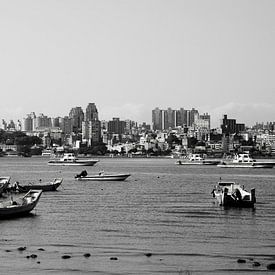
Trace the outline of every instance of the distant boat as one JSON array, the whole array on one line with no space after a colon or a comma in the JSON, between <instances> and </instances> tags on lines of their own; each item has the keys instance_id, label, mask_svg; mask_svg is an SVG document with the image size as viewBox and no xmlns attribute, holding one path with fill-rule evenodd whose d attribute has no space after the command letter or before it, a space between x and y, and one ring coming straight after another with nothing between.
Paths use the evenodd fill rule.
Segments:
<instances>
[{"instance_id":1,"label":"distant boat","mask_svg":"<svg viewBox=\"0 0 275 275\"><path fill-rule=\"evenodd\" d=\"M42 193L42 190L30 190L30 191L26 193L23 197L19 197L15 199L11 198L1 202L0 205L0 218L3 219L11 218L21 216L23 216L31 212L36 206Z\"/></svg>"},{"instance_id":2,"label":"distant boat","mask_svg":"<svg viewBox=\"0 0 275 275\"><path fill-rule=\"evenodd\" d=\"M54 181L44 183L40 182L42 183L35 184L21 185L18 183L17 182L16 190L21 193L26 192L32 189L34 190L51 191L56 191L61 184L63 180L62 178L57 178L53 180Z\"/></svg>"},{"instance_id":3,"label":"distant boat","mask_svg":"<svg viewBox=\"0 0 275 275\"><path fill-rule=\"evenodd\" d=\"M53 150L49 149L44 149L41 154L43 156L47 156L51 157L53 154Z\"/></svg>"},{"instance_id":4,"label":"distant boat","mask_svg":"<svg viewBox=\"0 0 275 275\"><path fill-rule=\"evenodd\" d=\"M220 206L241 207L254 207L254 203L256 202L255 189L255 188L251 189L251 193L245 190L240 185L235 183L236 182L229 182L219 181L217 187L216 185L212 192L214 198L216 199Z\"/></svg>"},{"instance_id":5,"label":"distant boat","mask_svg":"<svg viewBox=\"0 0 275 275\"><path fill-rule=\"evenodd\" d=\"M175 164L180 165L216 165L221 162L218 160L206 159L199 154L191 154L187 159L183 159L177 160Z\"/></svg>"},{"instance_id":6,"label":"distant boat","mask_svg":"<svg viewBox=\"0 0 275 275\"><path fill-rule=\"evenodd\" d=\"M75 166L91 166L95 165L98 161L99 160L91 159L79 159L72 153L66 153L60 158L55 158L48 161L48 165L52 165Z\"/></svg>"},{"instance_id":7,"label":"distant boat","mask_svg":"<svg viewBox=\"0 0 275 275\"><path fill-rule=\"evenodd\" d=\"M242 154L236 154L233 159L234 160L228 161L224 161L217 165L217 167L226 168L273 168L275 164L274 162L259 162L252 158L249 154L244 153Z\"/></svg>"},{"instance_id":8,"label":"distant boat","mask_svg":"<svg viewBox=\"0 0 275 275\"><path fill-rule=\"evenodd\" d=\"M0 177L0 197L2 193L5 192L5 191L10 183L10 177Z\"/></svg>"},{"instance_id":9,"label":"distant boat","mask_svg":"<svg viewBox=\"0 0 275 275\"><path fill-rule=\"evenodd\" d=\"M84 170L79 174L75 176L75 180L76 179L80 181L123 181L129 177L131 175L129 174L106 174L103 172L101 172L97 174L92 175L88 175L86 171Z\"/></svg>"}]
</instances>

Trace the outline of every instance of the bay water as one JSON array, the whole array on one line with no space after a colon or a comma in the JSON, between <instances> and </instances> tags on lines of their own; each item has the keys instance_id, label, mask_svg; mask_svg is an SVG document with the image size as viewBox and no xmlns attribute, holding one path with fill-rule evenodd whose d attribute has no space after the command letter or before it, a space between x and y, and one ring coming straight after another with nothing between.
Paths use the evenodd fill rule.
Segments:
<instances>
[{"instance_id":1,"label":"bay water","mask_svg":"<svg viewBox=\"0 0 275 275\"><path fill-rule=\"evenodd\" d=\"M240 274L268 274L267 265L275 262L275 169L239 169L219 168L215 166L177 166L174 159L144 158L102 158L94 167L48 166L46 157L23 158L19 157L1 157L0 162L1 176L11 176L11 182L18 181L23 185L31 182L46 181L62 177L64 182L57 192L44 192L32 216L0 221L0 253L1 261L0 274ZM216 204L211 194L213 187L220 179L238 182L248 190L255 187L257 202L254 209L225 209ZM131 173L130 177L124 182L87 182L75 181L74 176L85 169L90 174L97 173L103 170L107 173ZM18 247L26 247L25 251L19 251Z\"/></svg>"}]
</instances>

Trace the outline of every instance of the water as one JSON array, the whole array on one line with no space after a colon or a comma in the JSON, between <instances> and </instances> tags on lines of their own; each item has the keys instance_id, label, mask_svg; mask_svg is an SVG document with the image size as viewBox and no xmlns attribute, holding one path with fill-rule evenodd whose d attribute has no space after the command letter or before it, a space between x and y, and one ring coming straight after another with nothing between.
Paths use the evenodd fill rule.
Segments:
<instances>
[{"instance_id":1,"label":"water","mask_svg":"<svg viewBox=\"0 0 275 275\"><path fill-rule=\"evenodd\" d=\"M18 180L21 184L40 179L44 181L63 176L63 186L56 192L43 193L33 215L27 217L0 221L1 235L0 240L1 274L169 274L248 274L252 273L256 274L267 273L266 265L275 261L275 210L275 169L224 169L211 166L176 166L173 159L122 159L102 158L96 166L85 168L90 174L102 170L106 172L128 172L132 175L124 182L76 182L73 176L82 171L83 167L69 167L47 166L48 158L38 157L27 158L6 157L0 158L1 176L11 176L13 181ZM226 210L214 203L210 193L221 176L223 180L237 181L248 189L255 187L257 199L256 209L230 209ZM21 252L16 249L21 246L27 246L26 250ZM246 263L237 263L238 258L246 259ZM38 255L35 259L25 257L32 254ZM261 263L259 267L252 266L255 261ZM70 259L62 259L62 255L70 255ZM90 253L91 257L84 257L84 253Z\"/></svg>"}]
</instances>

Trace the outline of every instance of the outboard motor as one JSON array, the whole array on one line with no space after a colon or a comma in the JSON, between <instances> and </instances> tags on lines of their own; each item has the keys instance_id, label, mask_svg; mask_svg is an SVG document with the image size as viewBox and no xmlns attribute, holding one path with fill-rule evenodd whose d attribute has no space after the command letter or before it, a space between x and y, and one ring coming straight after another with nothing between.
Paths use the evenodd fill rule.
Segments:
<instances>
[{"instance_id":1,"label":"outboard motor","mask_svg":"<svg viewBox=\"0 0 275 275\"><path fill-rule=\"evenodd\" d=\"M254 188L252 189L251 190L251 199L253 203L256 203L255 188Z\"/></svg>"},{"instance_id":2,"label":"outboard motor","mask_svg":"<svg viewBox=\"0 0 275 275\"><path fill-rule=\"evenodd\" d=\"M81 173L76 175L75 178L78 178L87 176L87 171L85 170L84 169Z\"/></svg>"}]
</instances>

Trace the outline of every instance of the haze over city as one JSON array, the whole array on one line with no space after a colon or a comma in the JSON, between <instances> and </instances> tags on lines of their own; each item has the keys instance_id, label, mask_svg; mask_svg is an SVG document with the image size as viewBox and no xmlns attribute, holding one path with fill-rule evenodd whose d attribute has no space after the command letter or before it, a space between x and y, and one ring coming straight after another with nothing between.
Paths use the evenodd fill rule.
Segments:
<instances>
[{"instance_id":1,"label":"haze over city","mask_svg":"<svg viewBox=\"0 0 275 275\"><path fill-rule=\"evenodd\" d=\"M201 113L208 112L211 116L211 126L216 127L224 114L248 125L252 125L256 122L273 121L275 116L275 86L274 82L275 46L275 1L243 0L238 1L200 0L163 1L159 0L139 1L45 1L39 0L9 1L3 0L0 5L0 32L1 36L0 53L1 92L0 119L21 119L31 112L42 113L49 116L67 116L72 107L79 106L85 108L88 102L95 102L99 112L99 119L109 120L115 117L143 122L151 123L152 115L151 111L156 107L177 109L181 107L188 109L195 108Z\"/></svg>"}]
</instances>

